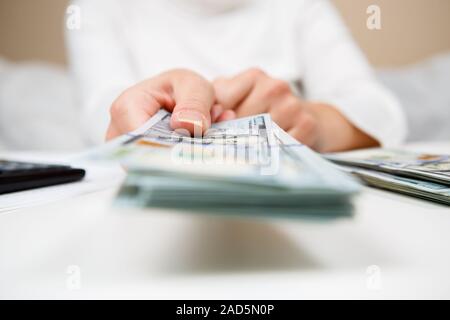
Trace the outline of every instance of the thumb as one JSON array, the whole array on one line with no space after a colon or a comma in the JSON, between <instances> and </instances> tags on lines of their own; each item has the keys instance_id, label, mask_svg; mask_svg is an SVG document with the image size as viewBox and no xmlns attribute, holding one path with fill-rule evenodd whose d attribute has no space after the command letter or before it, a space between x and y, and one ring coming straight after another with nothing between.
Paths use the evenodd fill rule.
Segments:
<instances>
[{"instance_id":1,"label":"thumb","mask_svg":"<svg viewBox=\"0 0 450 320\"><path fill-rule=\"evenodd\" d=\"M172 84L173 96L175 102L175 106L172 113L171 124L172 129L185 129L195 136L201 136L204 132L210 128L211 122L211 109L215 101L215 96L213 87L209 82L194 72L188 71L178 71L178 76L173 78Z\"/></svg>"}]
</instances>

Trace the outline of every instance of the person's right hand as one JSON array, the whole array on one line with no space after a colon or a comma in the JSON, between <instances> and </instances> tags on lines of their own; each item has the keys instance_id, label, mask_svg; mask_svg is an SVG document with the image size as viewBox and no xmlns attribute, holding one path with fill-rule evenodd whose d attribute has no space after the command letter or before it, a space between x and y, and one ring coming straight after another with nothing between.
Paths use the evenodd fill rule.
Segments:
<instances>
[{"instance_id":1,"label":"person's right hand","mask_svg":"<svg viewBox=\"0 0 450 320\"><path fill-rule=\"evenodd\" d=\"M160 74L153 78L144 81L128 89L120 95L112 105L110 110L111 118L110 124L107 132L106 139L109 140L134 130L142 125L162 107L172 112L171 125L172 129L183 129L187 130L194 135L200 135L210 128L212 117L214 121L222 112L219 106L214 106L215 98L214 90L212 84L194 72L182 69L177 69Z\"/></svg>"}]
</instances>

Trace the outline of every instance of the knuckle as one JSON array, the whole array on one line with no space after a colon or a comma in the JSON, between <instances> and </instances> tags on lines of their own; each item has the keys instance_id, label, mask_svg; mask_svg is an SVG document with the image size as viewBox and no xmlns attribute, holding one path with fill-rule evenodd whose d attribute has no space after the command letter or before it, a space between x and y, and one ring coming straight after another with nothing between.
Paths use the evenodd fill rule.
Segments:
<instances>
[{"instance_id":1,"label":"knuckle","mask_svg":"<svg viewBox=\"0 0 450 320\"><path fill-rule=\"evenodd\" d=\"M266 74L262 69L255 67L251 67L253 68L248 69L246 73L251 77L254 78L261 78L266 76Z\"/></svg>"},{"instance_id":2,"label":"knuckle","mask_svg":"<svg viewBox=\"0 0 450 320\"><path fill-rule=\"evenodd\" d=\"M288 99L283 103L279 106L280 112L287 115L294 115L301 111L301 106L298 101L295 97L292 97Z\"/></svg>"},{"instance_id":3,"label":"knuckle","mask_svg":"<svg viewBox=\"0 0 450 320\"><path fill-rule=\"evenodd\" d=\"M198 74L191 70L184 68L175 68L177 69L173 69L169 71L168 72L168 73L183 76L198 76Z\"/></svg>"},{"instance_id":4,"label":"knuckle","mask_svg":"<svg viewBox=\"0 0 450 320\"><path fill-rule=\"evenodd\" d=\"M132 88L122 93L113 103L110 109L110 114L112 118L119 118L126 117L129 113L130 109L137 105L141 105L143 101L146 101L146 97L143 92L136 90Z\"/></svg>"},{"instance_id":5,"label":"knuckle","mask_svg":"<svg viewBox=\"0 0 450 320\"><path fill-rule=\"evenodd\" d=\"M110 109L110 114L112 118L118 118L122 116L127 113L127 108L128 94L124 93L115 100L112 105Z\"/></svg>"},{"instance_id":6,"label":"knuckle","mask_svg":"<svg viewBox=\"0 0 450 320\"><path fill-rule=\"evenodd\" d=\"M187 99L183 100L183 109L194 109L199 111L203 111L208 109L207 103L202 99L193 95L193 96Z\"/></svg>"},{"instance_id":7,"label":"knuckle","mask_svg":"<svg viewBox=\"0 0 450 320\"><path fill-rule=\"evenodd\" d=\"M274 79L269 81L267 86L266 95L268 97L275 97L286 94L290 92L290 87L288 83L284 81L280 80Z\"/></svg>"},{"instance_id":8,"label":"knuckle","mask_svg":"<svg viewBox=\"0 0 450 320\"><path fill-rule=\"evenodd\" d=\"M317 127L317 122L315 118L311 115L307 113L303 113L302 116L300 123L304 132L309 133L314 132Z\"/></svg>"}]
</instances>

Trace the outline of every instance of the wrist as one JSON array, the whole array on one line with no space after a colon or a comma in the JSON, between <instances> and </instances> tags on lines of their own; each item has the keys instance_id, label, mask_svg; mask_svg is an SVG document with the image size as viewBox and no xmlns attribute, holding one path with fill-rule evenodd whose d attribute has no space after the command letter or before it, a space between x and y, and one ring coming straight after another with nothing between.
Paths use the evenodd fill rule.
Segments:
<instances>
[{"instance_id":1,"label":"wrist","mask_svg":"<svg viewBox=\"0 0 450 320\"><path fill-rule=\"evenodd\" d=\"M318 134L317 143L314 148L320 152L331 152L344 151L353 149L364 148L379 146L379 142L358 128L351 122L335 107L324 103L308 103L307 108L315 117L318 123Z\"/></svg>"}]
</instances>

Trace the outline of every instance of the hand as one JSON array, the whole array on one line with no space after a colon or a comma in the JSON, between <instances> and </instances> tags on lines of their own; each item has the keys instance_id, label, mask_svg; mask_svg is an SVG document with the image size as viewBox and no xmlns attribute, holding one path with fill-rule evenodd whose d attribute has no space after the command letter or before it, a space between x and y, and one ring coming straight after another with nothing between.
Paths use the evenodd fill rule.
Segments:
<instances>
[{"instance_id":1,"label":"hand","mask_svg":"<svg viewBox=\"0 0 450 320\"><path fill-rule=\"evenodd\" d=\"M187 70L178 69L169 71L155 77L142 82L128 89L118 97L116 101L112 104L110 111L111 119L106 138L109 140L118 136L134 130L143 124L162 107L172 112L171 125L172 129L187 129L191 134L198 135L202 134L211 126L211 111L215 119L223 110L218 106L214 106L215 98L212 84L197 74Z\"/></svg>"},{"instance_id":2,"label":"hand","mask_svg":"<svg viewBox=\"0 0 450 320\"><path fill-rule=\"evenodd\" d=\"M269 113L274 121L283 129L296 139L320 152L338 151L377 145L376 141L354 126L335 108L327 104L307 102L298 97L292 92L288 83L272 78L259 69L251 69L231 78L220 78L214 81L214 86L217 103L226 110L233 110L235 117L243 117L263 113ZM234 116L228 111L227 118ZM222 120L222 115L217 119Z\"/></svg>"}]
</instances>

